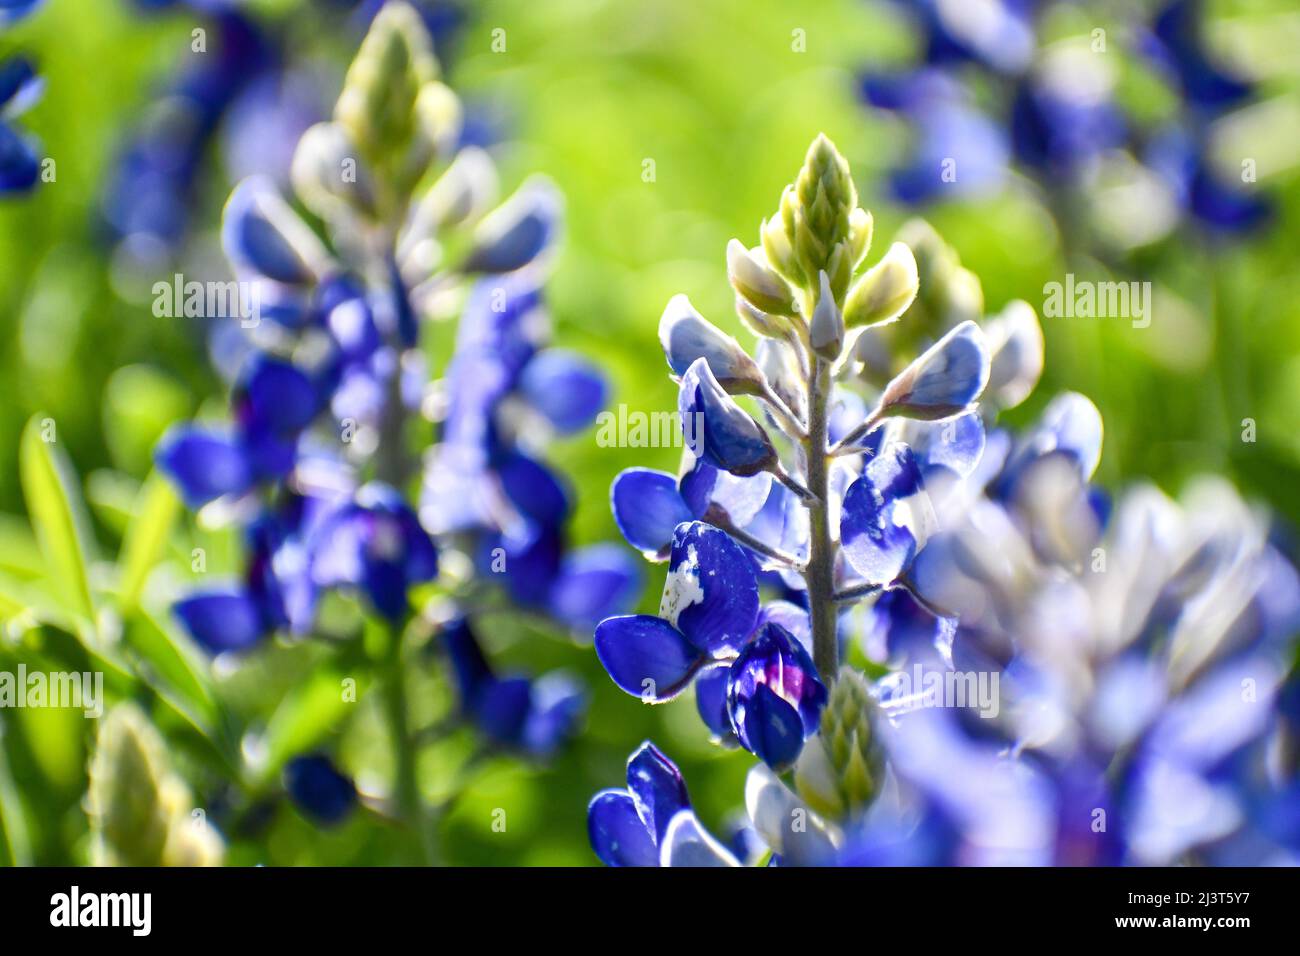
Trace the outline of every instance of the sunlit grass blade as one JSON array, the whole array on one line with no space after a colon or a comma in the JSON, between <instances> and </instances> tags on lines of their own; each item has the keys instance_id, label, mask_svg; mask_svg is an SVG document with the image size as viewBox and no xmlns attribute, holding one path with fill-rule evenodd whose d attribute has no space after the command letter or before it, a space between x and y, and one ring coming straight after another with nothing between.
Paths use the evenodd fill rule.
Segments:
<instances>
[{"instance_id":1,"label":"sunlit grass blade","mask_svg":"<svg viewBox=\"0 0 1300 956\"><path fill-rule=\"evenodd\" d=\"M93 625L95 612L91 596L82 544L78 532L72 503L73 485L69 477L71 471L62 460L55 446L52 420L36 415L29 421L22 435L20 449L20 477L30 519L46 563L47 571L57 591L75 612Z\"/></svg>"},{"instance_id":2,"label":"sunlit grass blade","mask_svg":"<svg viewBox=\"0 0 1300 956\"><path fill-rule=\"evenodd\" d=\"M136 610L148 575L166 547L167 540L181 510L181 502L167 481L155 470L143 483L133 509L133 518L127 529L119 558L120 579L119 590L123 614L129 614Z\"/></svg>"}]
</instances>

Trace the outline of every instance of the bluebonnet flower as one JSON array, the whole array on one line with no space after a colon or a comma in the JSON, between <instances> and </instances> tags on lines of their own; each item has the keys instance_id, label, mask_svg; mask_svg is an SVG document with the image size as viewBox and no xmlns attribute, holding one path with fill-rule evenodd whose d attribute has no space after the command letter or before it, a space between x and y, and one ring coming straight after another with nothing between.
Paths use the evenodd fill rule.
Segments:
<instances>
[{"instance_id":1,"label":"bluebonnet flower","mask_svg":"<svg viewBox=\"0 0 1300 956\"><path fill-rule=\"evenodd\" d=\"M208 4L196 8L207 17L204 28L211 32L211 48L187 63L152 106L147 117L125 142L110 174L103 201L103 215L109 231L137 260L157 261L187 236L199 178L209 146L231 107L245 89L274 67L275 57L272 40L251 16L229 4ZM153 3L146 6L154 10L173 5Z\"/></svg>"},{"instance_id":2,"label":"bluebonnet flower","mask_svg":"<svg viewBox=\"0 0 1300 956\"><path fill-rule=\"evenodd\" d=\"M357 792L353 780L341 772L326 754L313 753L295 757L286 764L283 776L286 791L302 812L315 822L324 826L333 826L345 820L357 803Z\"/></svg>"},{"instance_id":3,"label":"bluebonnet flower","mask_svg":"<svg viewBox=\"0 0 1300 956\"><path fill-rule=\"evenodd\" d=\"M960 324L878 390L873 411L849 391L831 387L830 370L852 366L853 338L898 319L916 295L917 271L908 246L896 244L878 264L855 278L869 245L871 218L859 208L845 162L824 137L811 146L799 179L783 196L781 213L762 228L763 248L750 251L734 240L728 250L729 271L743 320L763 338L758 361L701 317L681 295L670 302L660 323L660 338L670 370L679 381L679 411L688 448L682 476L634 468L617 477L611 495L615 519L628 541L652 559L670 558L659 614L610 617L595 629L596 654L618 687L651 703L665 702L694 684L699 713L717 740L738 743L777 770L792 766L817 728L828 694L827 667L837 667L836 596L899 583L925 541L932 519L922 471L977 458L983 429L966 421L950 438L926 434L971 412L991 373L983 335L974 323ZM920 454L883 436L894 423L909 422ZM764 404L764 423L751 416L732 396L754 396ZM761 586L780 597L763 606Z\"/></svg>"},{"instance_id":4,"label":"bluebonnet flower","mask_svg":"<svg viewBox=\"0 0 1300 956\"><path fill-rule=\"evenodd\" d=\"M461 110L455 95L437 79L438 63L415 8L391 1L378 12L349 72L331 120L307 129L296 146L290 178L307 220L267 176L250 176L234 188L224 211L221 238L241 294L257 308L224 318L220 354L231 378L229 421L185 422L163 436L156 462L205 521L242 526L245 566L235 582L200 589L175 603L174 612L193 640L210 654L237 657L263 648L274 635L300 639L349 620L327 596L346 593L387 633L392 669L385 681L397 768L393 792L397 815L411 827L423 827L405 699L403 645L415 635L447 649L463 716L488 742L525 756L544 760L576 731L586 703L580 687L564 674L496 676L474 638L471 619L483 609L491 572L499 570L509 608L539 613L564 626L585 628L623 608L637 588L637 569L612 546L569 548L566 526L571 507L561 479L542 459L542 434L572 434L588 425L605 398L604 380L591 362L547 347L539 293L558 228L559 202L554 186L534 178L496 209L496 173L482 149L458 147ZM329 823L351 806L335 771L313 757L286 770L286 786L311 817ZM449 316L464 297L458 341L445 381L431 385L420 340L426 319ZM429 481L419 512L408 503L425 452L473 491L452 494ZM439 617L419 588L436 580L439 598L458 606L440 639L427 627ZM441 441L431 450L429 422L437 422ZM487 559L475 580L467 557Z\"/></svg>"},{"instance_id":5,"label":"bluebonnet flower","mask_svg":"<svg viewBox=\"0 0 1300 956\"><path fill-rule=\"evenodd\" d=\"M679 770L656 746L646 741L629 758L627 768L627 788L602 790L592 800L588 808L588 828L590 840L598 857L609 866L736 866L740 864L729 850L704 830L692 810L685 783Z\"/></svg>"},{"instance_id":6,"label":"bluebonnet flower","mask_svg":"<svg viewBox=\"0 0 1300 956\"><path fill-rule=\"evenodd\" d=\"M1252 101L1254 86L1217 63L1206 47L1204 5L1200 0L1170 0L1145 18L1141 13L1129 17L1125 29L1047 42L1045 35L1054 9L1068 4L1025 4L1000 0L969 11L959 5L925 2L905 5L906 13L921 39L921 62L890 71L872 71L862 78L862 94L871 106L901 116L912 130L914 143L908 159L890 174L891 193L906 204L921 205L935 200L999 192L1012 182L1013 168L1038 183L1057 209L1076 196L1091 204L1108 203L1110 183L1126 189L1128 211L1138 196L1146 208L1141 223L1121 223L1109 217L1096 217L1103 237L1124 248L1153 241L1172 232L1180 211L1212 234L1230 234L1247 230L1268 218L1269 202L1214 168L1212 122ZM1129 41L1139 64L1148 64L1178 98L1176 114L1148 136L1115 96L1116 76L1104 56L1105 43ZM1073 221L1062 216L1063 229Z\"/></svg>"},{"instance_id":7,"label":"bluebonnet flower","mask_svg":"<svg viewBox=\"0 0 1300 956\"><path fill-rule=\"evenodd\" d=\"M35 186L40 174L40 158L37 153L38 146L26 135L13 126L12 121L39 98L43 85L32 62L24 56L16 55L0 60L0 195L26 192ZM8 0L0 5L0 30L31 14L43 0Z\"/></svg>"},{"instance_id":8,"label":"bluebonnet flower","mask_svg":"<svg viewBox=\"0 0 1300 956\"><path fill-rule=\"evenodd\" d=\"M521 676L500 677L493 672L467 619L457 618L444 626L441 635L451 661L463 714L494 743L539 758L548 757L576 732L586 707L586 694L577 680L561 672L553 672L538 679Z\"/></svg>"},{"instance_id":9,"label":"bluebonnet flower","mask_svg":"<svg viewBox=\"0 0 1300 956\"><path fill-rule=\"evenodd\" d=\"M237 178L259 174L283 178L300 134L322 117L325 105L317 96L320 78L301 62L282 39L293 26L258 15L236 0L134 0L142 13L158 14L184 8L201 17L205 50L180 65L148 108L145 119L129 132L117 155L102 201L104 223L110 236L130 257L147 266L175 253L189 237L203 171L212 163L213 143L220 143L229 174ZM435 40L447 39L460 25L461 15L455 4L423 0L416 7ZM382 0L334 0L329 4L363 33L382 5ZM307 12L312 18L312 30L321 30L320 19L334 11L316 4Z\"/></svg>"},{"instance_id":10,"label":"bluebonnet flower","mask_svg":"<svg viewBox=\"0 0 1300 956\"><path fill-rule=\"evenodd\" d=\"M0 28L6 27L28 16L41 6L44 0L3 0L0 4Z\"/></svg>"},{"instance_id":11,"label":"bluebonnet flower","mask_svg":"<svg viewBox=\"0 0 1300 956\"><path fill-rule=\"evenodd\" d=\"M679 303L675 315L689 334L661 335L673 372L699 389L701 363L715 363L712 416L735 436L754 433L716 411L727 391L758 398L766 442L724 444L725 455L689 455L681 477L634 468L615 481L611 502L620 528L651 559L670 558L660 614L609 618L595 632L598 657L619 687L653 704L696 686L697 709L717 740L738 742L762 759L744 789L749 828L768 852L742 855L778 865L1165 864L1295 862L1297 762L1295 636L1300 632L1300 576L1269 535L1268 516L1245 505L1224 480L1194 482L1178 505L1149 485L1114 500L1091 482L1101 457L1102 420L1085 396L1066 392L1049 402L1037 421L1018 435L996 425L997 412L1021 403L1037 384L1044 341L1032 308L1016 302L986 318L979 282L923 223L905 227L917 261L911 269L870 270L856 282L922 283L884 316L895 293L854 285L853 218L826 197L852 205L841 162L825 141L817 143L761 248L747 253L738 293L755 290L766 306L785 308L772 276L794 276L789 313L769 313L746 297L741 319L765 339L757 379L726 337L701 331ZM669 835L628 791L604 791L590 808L591 841L605 862L708 862L720 853L674 857L662 849ZM706 495L691 494L697 468L732 468L724 502L738 501L737 517ZM751 459L732 450L799 450L790 467L766 465L749 476ZM763 603L769 573L799 598ZM854 651L884 675L873 681L840 660ZM840 355L813 346L812 324L820 322L822 344L843 336ZM832 299L843 322L816 316ZM830 278L851 257L846 281Z\"/></svg>"},{"instance_id":12,"label":"bluebonnet flower","mask_svg":"<svg viewBox=\"0 0 1300 956\"><path fill-rule=\"evenodd\" d=\"M456 348L445 380L446 413L423 479L421 516L437 533L458 536L485 576L498 577L515 603L545 613L579 632L629 605L640 588L639 569L619 550L604 545L570 548L566 528L572 508L562 480L536 455L545 434L568 435L588 426L604 404L607 390L603 376L589 361L566 351L544 348L546 320L535 272L531 266L522 273L478 281L471 290L461 320ZM549 197L525 210L521 220L536 220L537 210L551 205Z\"/></svg>"}]
</instances>

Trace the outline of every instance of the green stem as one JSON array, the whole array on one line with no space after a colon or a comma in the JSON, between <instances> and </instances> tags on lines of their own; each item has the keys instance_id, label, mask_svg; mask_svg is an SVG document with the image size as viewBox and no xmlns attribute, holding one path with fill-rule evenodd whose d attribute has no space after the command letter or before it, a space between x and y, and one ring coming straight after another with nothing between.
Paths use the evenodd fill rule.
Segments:
<instances>
[{"instance_id":1,"label":"green stem","mask_svg":"<svg viewBox=\"0 0 1300 956\"><path fill-rule=\"evenodd\" d=\"M388 685L385 697L387 716L392 743L395 774L393 789L393 800L397 817L416 834L422 862L431 866L437 856L432 821L427 819L419 788L417 773L418 749L411 733L406 688L402 635L404 630L399 624L391 627L388 667Z\"/></svg>"},{"instance_id":2,"label":"green stem","mask_svg":"<svg viewBox=\"0 0 1300 956\"><path fill-rule=\"evenodd\" d=\"M829 393L831 388L829 364L813 354L808 384L809 427L804 447L807 469L807 486L814 500L807 502L810 520L810 553L806 574L815 664L823 682L830 683L838 670L837 610L834 595L834 570L835 552L829 526L828 466L829 462L827 443Z\"/></svg>"}]
</instances>

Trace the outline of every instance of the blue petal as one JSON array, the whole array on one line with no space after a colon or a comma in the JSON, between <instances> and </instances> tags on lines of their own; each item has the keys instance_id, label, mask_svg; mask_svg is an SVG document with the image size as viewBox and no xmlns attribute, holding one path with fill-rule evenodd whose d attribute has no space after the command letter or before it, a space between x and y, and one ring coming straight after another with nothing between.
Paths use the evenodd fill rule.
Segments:
<instances>
[{"instance_id":1,"label":"blue petal","mask_svg":"<svg viewBox=\"0 0 1300 956\"><path fill-rule=\"evenodd\" d=\"M0 28L6 27L29 15L45 1L43 0L0 0Z\"/></svg>"},{"instance_id":2,"label":"blue petal","mask_svg":"<svg viewBox=\"0 0 1300 956\"><path fill-rule=\"evenodd\" d=\"M1090 479L1099 462L1103 438L1103 425L1100 413L1090 399L1078 393L1065 392L1053 398L1032 430L1015 447L997 481L995 491L1001 497L1011 496L1019 479L1033 462L1050 454L1059 453L1066 455L1075 463L1081 480L1085 482Z\"/></svg>"},{"instance_id":3,"label":"blue petal","mask_svg":"<svg viewBox=\"0 0 1300 956\"><path fill-rule=\"evenodd\" d=\"M733 737L733 731L726 701L726 693L730 666L726 663L704 669L694 681L697 710L702 720L715 737L725 739Z\"/></svg>"},{"instance_id":4,"label":"blue petal","mask_svg":"<svg viewBox=\"0 0 1300 956\"><path fill-rule=\"evenodd\" d=\"M701 358L695 361L682 378L678 402L678 408L688 445L695 454L713 466L743 477L770 469L777 461L775 450L763 429L719 385L706 360Z\"/></svg>"},{"instance_id":5,"label":"blue petal","mask_svg":"<svg viewBox=\"0 0 1300 956\"><path fill-rule=\"evenodd\" d=\"M674 477L668 473L642 468L631 468L623 471L615 479L611 488L611 506L616 523L628 543L653 558L666 551L670 545L677 525L692 518Z\"/></svg>"},{"instance_id":6,"label":"blue petal","mask_svg":"<svg viewBox=\"0 0 1300 956\"><path fill-rule=\"evenodd\" d=\"M519 746L522 742L522 736L529 711L532 691L531 682L522 676L492 681L483 686L475 702L473 716L478 727L490 739L504 746Z\"/></svg>"},{"instance_id":7,"label":"blue petal","mask_svg":"<svg viewBox=\"0 0 1300 956\"><path fill-rule=\"evenodd\" d=\"M563 743L575 735L586 709L586 694L580 684L564 673L551 673L534 682L529 712L523 731L521 743L526 752L535 757L544 758L549 756Z\"/></svg>"},{"instance_id":8,"label":"blue petal","mask_svg":"<svg viewBox=\"0 0 1300 956\"><path fill-rule=\"evenodd\" d=\"M902 588L890 588L881 593L866 612L861 635L868 654L878 661L888 661L894 666L901 667L911 663L932 661L950 652L956 624L956 619L936 616L917 602L910 592Z\"/></svg>"},{"instance_id":9,"label":"blue petal","mask_svg":"<svg viewBox=\"0 0 1300 956\"><path fill-rule=\"evenodd\" d=\"M765 505L773 493L772 489L783 486L774 485L771 473L763 472L747 477L739 477L715 467L698 457L689 471L680 480L680 492L692 517L713 522L725 520L740 528L748 525Z\"/></svg>"},{"instance_id":10,"label":"blue petal","mask_svg":"<svg viewBox=\"0 0 1300 956\"><path fill-rule=\"evenodd\" d=\"M774 769L785 769L794 763L802 749L804 739L803 726L798 711L765 685L759 685L751 696L742 703L735 704L731 712L733 724L743 746Z\"/></svg>"},{"instance_id":11,"label":"blue petal","mask_svg":"<svg viewBox=\"0 0 1300 956\"><path fill-rule=\"evenodd\" d=\"M680 632L661 618L645 615L630 615L607 619L596 627L594 641L598 658L617 686L629 694L658 702L670 699L682 691L702 656Z\"/></svg>"},{"instance_id":12,"label":"blue petal","mask_svg":"<svg viewBox=\"0 0 1300 956\"><path fill-rule=\"evenodd\" d=\"M711 654L740 648L752 633L759 610L759 596L754 568L743 549L724 532L700 522L692 522L678 527L674 535L669 572L659 613L701 652Z\"/></svg>"},{"instance_id":13,"label":"blue petal","mask_svg":"<svg viewBox=\"0 0 1300 956\"><path fill-rule=\"evenodd\" d=\"M723 333L699 314L684 295L676 295L669 303L660 321L659 333L660 341L669 365L675 375L684 376L695 360L704 359L721 386L731 392L756 391L761 377L756 365L735 339Z\"/></svg>"},{"instance_id":14,"label":"blue petal","mask_svg":"<svg viewBox=\"0 0 1300 956\"><path fill-rule=\"evenodd\" d=\"M539 524L550 527L562 524L570 509L568 497L556 476L547 467L519 452L508 452L494 461L504 492L523 516Z\"/></svg>"},{"instance_id":15,"label":"blue petal","mask_svg":"<svg viewBox=\"0 0 1300 956\"><path fill-rule=\"evenodd\" d=\"M14 56L0 63L0 114L7 118L11 118L20 113L39 95L43 84L32 62L24 56Z\"/></svg>"},{"instance_id":16,"label":"blue petal","mask_svg":"<svg viewBox=\"0 0 1300 956\"><path fill-rule=\"evenodd\" d=\"M949 199L970 195L978 196L998 190L1006 179L1011 150L1001 122L965 102L946 101L929 105L924 111L911 115L915 126L916 147L908 162L891 173L890 190L900 200L909 204L919 204L936 199ZM941 173L953 161L962 173L955 181L945 181Z\"/></svg>"},{"instance_id":17,"label":"blue petal","mask_svg":"<svg viewBox=\"0 0 1300 956\"><path fill-rule=\"evenodd\" d=\"M607 386L604 376L591 362L573 353L557 349L548 349L537 354L525 367L518 384L523 396L531 407L542 413L562 435L582 430L590 424L605 405L607 394Z\"/></svg>"},{"instance_id":18,"label":"blue petal","mask_svg":"<svg viewBox=\"0 0 1300 956\"><path fill-rule=\"evenodd\" d=\"M549 604L551 613L559 620L574 629L588 632L601 620L630 610L641 590L641 571L633 556L620 546L612 544L598 544L572 552L565 557L552 587Z\"/></svg>"},{"instance_id":19,"label":"blue petal","mask_svg":"<svg viewBox=\"0 0 1300 956\"><path fill-rule=\"evenodd\" d=\"M307 374L289 362L259 353L250 364L236 400L236 417L242 426L250 431L268 430L277 433L291 433L304 429L322 408L322 400Z\"/></svg>"},{"instance_id":20,"label":"blue petal","mask_svg":"<svg viewBox=\"0 0 1300 956\"><path fill-rule=\"evenodd\" d=\"M832 446L866 419L867 412L864 400L858 395L845 389L836 389L829 408L828 421L828 441Z\"/></svg>"},{"instance_id":21,"label":"blue petal","mask_svg":"<svg viewBox=\"0 0 1300 956\"><path fill-rule=\"evenodd\" d=\"M989 377L990 359L981 331L973 321L966 321L954 328L918 358L886 387L880 401L885 413L928 419L945 418L963 411L979 397Z\"/></svg>"},{"instance_id":22,"label":"blue petal","mask_svg":"<svg viewBox=\"0 0 1300 956\"><path fill-rule=\"evenodd\" d=\"M244 493L250 487L253 477L244 451L234 439L226 434L192 425L176 426L164 436L155 453L158 465L178 486L187 505L192 508L197 508L224 495Z\"/></svg>"},{"instance_id":23,"label":"blue petal","mask_svg":"<svg viewBox=\"0 0 1300 956\"><path fill-rule=\"evenodd\" d=\"M304 284L312 281L313 273L283 232L294 215L269 182L260 178L249 178L238 184L228 200L223 216L222 243L226 255L237 268L253 271L276 281L291 284ZM306 230L306 225L298 222L292 224Z\"/></svg>"},{"instance_id":24,"label":"blue petal","mask_svg":"<svg viewBox=\"0 0 1300 956\"><path fill-rule=\"evenodd\" d=\"M322 291L322 309L325 315L325 323L333 337L343 361L350 363L361 362L373 355L383 342L375 321L373 312L364 298L341 280L335 279L334 292L328 294Z\"/></svg>"},{"instance_id":25,"label":"blue petal","mask_svg":"<svg viewBox=\"0 0 1300 956\"><path fill-rule=\"evenodd\" d=\"M1154 34L1162 45L1161 58L1177 75L1185 96L1196 105L1213 110L1222 110L1248 97L1253 89L1249 82L1226 73L1214 63L1208 54L1203 36L1204 4L1196 0L1176 0L1163 7L1154 20Z\"/></svg>"},{"instance_id":26,"label":"blue petal","mask_svg":"<svg viewBox=\"0 0 1300 956\"><path fill-rule=\"evenodd\" d=\"M340 509L327 519L320 529L313 548L311 571L313 581L323 587L343 585L362 588L375 608L391 619L397 619L407 611L407 590L411 584L431 579L437 574L437 556L433 543L412 512L391 487L371 482L359 490L353 503Z\"/></svg>"},{"instance_id":27,"label":"blue petal","mask_svg":"<svg viewBox=\"0 0 1300 956\"><path fill-rule=\"evenodd\" d=\"M778 625L794 637L803 648L811 653L812 644L811 621L807 610L788 601L773 601L764 606L760 614L757 627L761 628L769 622Z\"/></svg>"},{"instance_id":28,"label":"blue petal","mask_svg":"<svg viewBox=\"0 0 1300 956\"><path fill-rule=\"evenodd\" d=\"M316 754L293 758L284 767L285 788L293 800L305 814L317 823L328 826L338 824L347 817L357 803L357 793L353 781L337 769L327 756Z\"/></svg>"},{"instance_id":29,"label":"blue petal","mask_svg":"<svg viewBox=\"0 0 1300 956\"><path fill-rule=\"evenodd\" d=\"M521 269L543 254L551 243L557 229L560 212L560 200L553 187L536 181L524 185L501 207L484 221L477 238L477 244L463 268L464 272L505 273Z\"/></svg>"},{"instance_id":30,"label":"blue petal","mask_svg":"<svg viewBox=\"0 0 1300 956\"><path fill-rule=\"evenodd\" d=\"M210 654L245 651L258 643L268 634L259 608L248 593L230 590L198 593L175 603L173 610L193 639Z\"/></svg>"},{"instance_id":31,"label":"blue petal","mask_svg":"<svg viewBox=\"0 0 1300 956\"><path fill-rule=\"evenodd\" d=\"M631 795L624 790L610 790L599 792L588 806L588 833L592 847L598 858L608 866L630 866L653 867L658 865L659 855L655 840L638 815L636 806Z\"/></svg>"},{"instance_id":32,"label":"blue petal","mask_svg":"<svg viewBox=\"0 0 1300 956\"><path fill-rule=\"evenodd\" d=\"M28 140L18 134L6 123L0 121L0 194L14 192L23 192L33 187L39 179L40 169L40 162Z\"/></svg>"},{"instance_id":33,"label":"blue petal","mask_svg":"<svg viewBox=\"0 0 1300 956\"><path fill-rule=\"evenodd\" d=\"M462 706L467 710L472 710L474 703L484 688L494 681L494 676L467 619L457 617L442 630L442 638L446 645Z\"/></svg>"},{"instance_id":34,"label":"blue petal","mask_svg":"<svg viewBox=\"0 0 1300 956\"><path fill-rule=\"evenodd\" d=\"M845 495L842 509L840 535L845 556L853 567L868 583L887 584L905 570L916 553L918 542L909 528L896 522L896 506L904 499L921 493L921 476L910 450L900 443L891 443L867 463L863 475L851 485Z\"/></svg>"},{"instance_id":35,"label":"blue petal","mask_svg":"<svg viewBox=\"0 0 1300 956\"><path fill-rule=\"evenodd\" d=\"M662 841L670 822L677 812L690 807L689 797L680 770L653 744L646 740L629 758L627 768L627 784L642 822L655 837L656 844Z\"/></svg>"},{"instance_id":36,"label":"blue petal","mask_svg":"<svg viewBox=\"0 0 1300 956\"><path fill-rule=\"evenodd\" d=\"M564 546L560 528L532 525L519 533L497 538L485 537L483 544L487 555L482 564L491 568L493 546L503 547L505 561L504 584L512 599L527 607L546 608L552 596L554 587L562 568Z\"/></svg>"},{"instance_id":37,"label":"blue petal","mask_svg":"<svg viewBox=\"0 0 1300 956\"><path fill-rule=\"evenodd\" d=\"M766 688L791 705L802 724L804 735L810 735L816 731L822 710L828 698L827 689L818 678L813 660L804 646L779 624L767 622L760 630L755 638L734 661L729 673L727 697L733 724L739 735L743 725L745 708L760 688Z\"/></svg>"},{"instance_id":38,"label":"blue petal","mask_svg":"<svg viewBox=\"0 0 1300 956\"><path fill-rule=\"evenodd\" d=\"M985 432L981 416L976 412L969 412L941 422L905 420L896 437L911 449L923 474L928 475L941 467L963 478L971 474L979 463L985 446Z\"/></svg>"}]
</instances>

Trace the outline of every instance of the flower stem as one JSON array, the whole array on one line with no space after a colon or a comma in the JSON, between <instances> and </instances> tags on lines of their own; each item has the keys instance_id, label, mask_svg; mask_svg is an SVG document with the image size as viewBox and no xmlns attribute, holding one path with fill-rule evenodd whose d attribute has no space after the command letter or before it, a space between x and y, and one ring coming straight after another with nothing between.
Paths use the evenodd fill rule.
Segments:
<instances>
[{"instance_id":1,"label":"flower stem","mask_svg":"<svg viewBox=\"0 0 1300 956\"><path fill-rule=\"evenodd\" d=\"M426 819L417 776L417 761L418 751L410 729L403 655L403 629L399 623L390 628L391 645L389 651L387 693L385 697L390 736L392 740L395 775L393 787L393 800L397 817L415 833L422 861L425 865L432 865L436 857L432 822Z\"/></svg>"},{"instance_id":2,"label":"flower stem","mask_svg":"<svg viewBox=\"0 0 1300 956\"><path fill-rule=\"evenodd\" d=\"M837 611L834 593L834 568L835 554L829 527L828 464L827 436L829 395L831 385L829 364L814 354L808 382L808 401L809 423L807 439L804 444L808 488L814 499L806 502L810 519L810 552L806 575L815 664L823 682L830 683L838 671Z\"/></svg>"}]
</instances>

